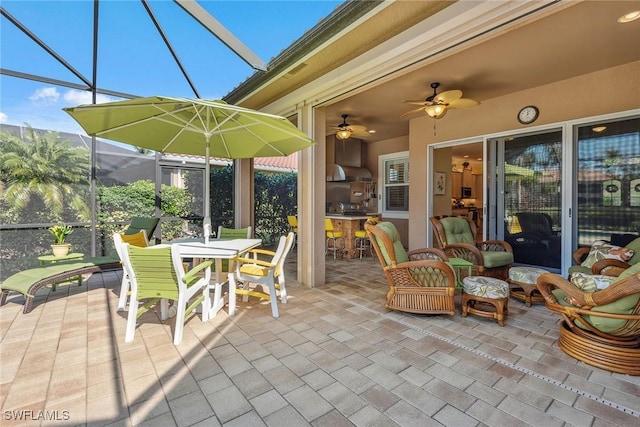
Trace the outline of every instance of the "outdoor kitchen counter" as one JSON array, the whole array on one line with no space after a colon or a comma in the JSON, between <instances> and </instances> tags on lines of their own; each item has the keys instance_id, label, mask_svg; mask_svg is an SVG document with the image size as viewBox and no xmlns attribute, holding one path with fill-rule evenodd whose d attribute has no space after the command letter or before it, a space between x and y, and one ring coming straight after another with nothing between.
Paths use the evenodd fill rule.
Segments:
<instances>
[{"instance_id":1,"label":"outdoor kitchen counter","mask_svg":"<svg viewBox=\"0 0 640 427\"><path fill-rule=\"evenodd\" d=\"M348 260L352 258L354 250L354 245L355 231L363 229L365 221L374 216L379 216L379 214L372 213L370 214L357 216L351 215L327 214L326 217L332 219L333 223L335 229L343 232L346 252L345 256Z\"/></svg>"}]
</instances>

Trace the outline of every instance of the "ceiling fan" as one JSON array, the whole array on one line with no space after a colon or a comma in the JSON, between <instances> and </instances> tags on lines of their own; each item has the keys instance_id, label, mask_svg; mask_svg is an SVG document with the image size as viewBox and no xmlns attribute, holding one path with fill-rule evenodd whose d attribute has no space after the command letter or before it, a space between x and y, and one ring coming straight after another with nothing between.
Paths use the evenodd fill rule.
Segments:
<instances>
[{"instance_id":1,"label":"ceiling fan","mask_svg":"<svg viewBox=\"0 0 640 427\"><path fill-rule=\"evenodd\" d=\"M433 94L428 97L424 100L408 100L403 102L422 106L403 114L401 117L423 110L426 114L435 119L439 119L443 117L449 109L457 109L474 107L480 104L478 101L467 98L462 98L462 90L450 90L442 92L438 94L436 89L440 86L440 82L434 82L430 85L433 90Z\"/></svg>"},{"instance_id":2,"label":"ceiling fan","mask_svg":"<svg viewBox=\"0 0 640 427\"><path fill-rule=\"evenodd\" d=\"M336 138L341 140L345 140L352 136L361 138L370 136L371 134L365 126L359 125L352 125L347 123L346 120L348 116L347 114L342 114L343 122L332 128L335 132Z\"/></svg>"}]
</instances>

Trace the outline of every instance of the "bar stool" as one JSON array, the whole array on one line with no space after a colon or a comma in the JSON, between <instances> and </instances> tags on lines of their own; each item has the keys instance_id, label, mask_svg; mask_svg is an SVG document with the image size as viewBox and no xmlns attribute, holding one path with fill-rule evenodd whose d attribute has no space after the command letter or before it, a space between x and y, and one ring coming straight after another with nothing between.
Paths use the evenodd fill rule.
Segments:
<instances>
[{"instance_id":1,"label":"bar stool","mask_svg":"<svg viewBox=\"0 0 640 427\"><path fill-rule=\"evenodd\" d=\"M343 233L342 231L336 230L334 229L333 222L330 218L325 218L325 226L326 238L325 255L327 255L329 251L333 252L333 257L335 262L338 252L343 256L345 252L345 243Z\"/></svg>"},{"instance_id":2,"label":"bar stool","mask_svg":"<svg viewBox=\"0 0 640 427\"><path fill-rule=\"evenodd\" d=\"M354 247L353 251L354 257L357 252L361 261L362 261L363 255L368 249L372 256L373 255L371 245L369 239L365 230L358 230L354 232Z\"/></svg>"},{"instance_id":3,"label":"bar stool","mask_svg":"<svg viewBox=\"0 0 640 427\"><path fill-rule=\"evenodd\" d=\"M287 219L288 223L290 227L290 231L294 233L295 238L294 239L293 247L295 248L296 247L298 232L298 225L297 216L289 215L288 214Z\"/></svg>"},{"instance_id":4,"label":"bar stool","mask_svg":"<svg viewBox=\"0 0 640 427\"><path fill-rule=\"evenodd\" d=\"M354 231L354 248L353 253L358 252L360 260L362 261L363 255L368 249L372 257L373 255L373 248L370 241L365 229ZM376 224L380 221L378 217L371 217L365 223Z\"/></svg>"}]
</instances>

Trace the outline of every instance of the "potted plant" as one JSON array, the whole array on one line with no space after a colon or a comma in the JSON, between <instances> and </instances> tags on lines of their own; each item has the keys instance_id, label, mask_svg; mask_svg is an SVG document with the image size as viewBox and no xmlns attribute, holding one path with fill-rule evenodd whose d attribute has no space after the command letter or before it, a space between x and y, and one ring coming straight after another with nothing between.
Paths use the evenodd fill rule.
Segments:
<instances>
[{"instance_id":1,"label":"potted plant","mask_svg":"<svg viewBox=\"0 0 640 427\"><path fill-rule=\"evenodd\" d=\"M72 229L70 225L64 225L56 225L49 228L50 233L54 236L55 242L56 243L51 245L52 251L54 256L59 257L65 256L69 253L71 245L66 243L65 242L67 236L72 233Z\"/></svg>"}]
</instances>

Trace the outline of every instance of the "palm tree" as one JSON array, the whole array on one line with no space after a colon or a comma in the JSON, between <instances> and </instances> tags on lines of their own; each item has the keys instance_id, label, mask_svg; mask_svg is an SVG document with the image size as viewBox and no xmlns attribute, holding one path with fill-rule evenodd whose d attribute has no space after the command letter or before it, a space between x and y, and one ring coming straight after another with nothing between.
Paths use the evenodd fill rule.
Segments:
<instances>
[{"instance_id":1,"label":"palm tree","mask_svg":"<svg viewBox=\"0 0 640 427\"><path fill-rule=\"evenodd\" d=\"M0 132L0 200L16 211L26 211L30 203L42 202L52 218L51 221L58 221L65 208L70 207L83 222L90 219L90 209L85 199L89 182L90 163L88 150L82 147L73 147L69 141L59 140L57 132L37 132L28 125L23 139L5 132Z\"/></svg>"}]
</instances>

